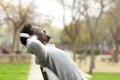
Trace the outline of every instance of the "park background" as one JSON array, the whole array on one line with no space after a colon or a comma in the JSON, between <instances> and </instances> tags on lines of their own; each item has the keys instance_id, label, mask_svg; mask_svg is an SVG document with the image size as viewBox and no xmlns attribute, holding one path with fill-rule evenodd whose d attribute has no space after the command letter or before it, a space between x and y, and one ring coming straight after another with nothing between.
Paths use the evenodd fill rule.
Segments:
<instances>
[{"instance_id":1,"label":"park background","mask_svg":"<svg viewBox=\"0 0 120 80\"><path fill-rule=\"evenodd\" d=\"M29 23L33 25L38 26L41 28L46 30L48 34L52 36L50 43L55 44L55 46L65 51L76 63L81 70L88 73L92 76L91 80L119 80L120 78L120 61L119 63L120 55L120 50L119 46L120 42L120 8L119 10L120 4L120 0L0 0L0 80L27 80L30 68L31 62L31 55L29 54L24 46L22 46L19 40L19 34L24 25Z\"/></svg>"}]
</instances>

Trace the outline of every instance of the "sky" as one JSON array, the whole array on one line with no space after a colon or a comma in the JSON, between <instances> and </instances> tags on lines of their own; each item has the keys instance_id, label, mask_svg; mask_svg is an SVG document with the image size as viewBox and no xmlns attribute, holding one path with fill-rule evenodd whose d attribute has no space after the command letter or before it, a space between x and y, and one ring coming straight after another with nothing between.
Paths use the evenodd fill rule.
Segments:
<instances>
[{"instance_id":1,"label":"sky","mask_svg":"<svg viewBox=\"0 0 120 80\"><path fill-rule=\"evenodd\" d=\"M46 20L44 16L48 16L50 17L51 20L52 18L52 25L55 26L60 27L58 28L63 28L63 23L62 25L63 21L62 22L63 18L63 7L56 1L58 0L34 0L34 3L36 7L34 8L36 12L38 15L39 16L40 15L41 16L41 14L45 15L41 17L39 18L39 17L35 19L39 19L37 21L39 22L39 20L40 22L42 17L43 19L42 18L43 22ZM7 3L11 3L17 6L18 5L20 0L12 0L14 1L8 0L3 0L5 4ZM66 22L67 24L70 23L71 20L70 16L72 14L68 11L66 11L66 15L67 13L66 18ZM28 6L29 4L32 0L21 0L22 4L24 4L24 7ZM68 4L69 2L70 1L72 0L68 0Z\"/></svg>"},{"instance_id":2,"label":"sky","mask_svg":"<svg viewBox=\"0 0 120 80\"><path fill-rule=\"evenodd\" d=\"M59 0L36 0L35 3L37 5L38 5L37 9L35 10L39 13L41 13L48 16L51 16L52 20L52 25L55 26L60 27L58 28L63 28L63 8L59 2L57 1ZM99 4L95 4L94 1L95 0L89 0L89 5L90 3L91 9L89 11L90 15L93 16L97 16L99 12L99 9L97 9L101 6ZM71 14L70 10L66 10L65 15L66 15L65 18L65 23L68 24L71 22ZM66 0L66 3L70 4L72 1L73 0Z\"/></svg>"},{"instance_id":3,"label":"sky","mask_svg":"<svg viewBox=\"0 0 120 80\"><path fill-rule=\"evenodd\" d=\"M62 25L63 19L63 7L55 0L38 0L34 3L37 5L38 5L37 10L38 13L41 13L47 16L50 16L52 19L53 20L52 23L53 26L56 26L60 28L63 28L63 23ZM68 11L66 11L66 24L70 23L71 19L70 17L71 13Z\"/></svg>"}]
</instances>

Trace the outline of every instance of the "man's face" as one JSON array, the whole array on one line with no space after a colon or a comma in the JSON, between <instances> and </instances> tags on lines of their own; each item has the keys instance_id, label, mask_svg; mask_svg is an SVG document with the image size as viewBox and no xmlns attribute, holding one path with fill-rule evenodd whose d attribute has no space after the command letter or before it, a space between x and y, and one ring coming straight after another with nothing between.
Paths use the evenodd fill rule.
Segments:
<instances>
[{"instance_id":1,"label":"man's face","mask_svg":"<svg viewBox=\"0 0 120 80\"><path fill-rule=\"evenodd\" d=\"M50 39L50 36L47 35L45 30L43 30L36 26L32 26L31 31L32 29L33 34L37 36L38 40L39 40L44 44L48 43Z\"/></svg>"}]
</instances>

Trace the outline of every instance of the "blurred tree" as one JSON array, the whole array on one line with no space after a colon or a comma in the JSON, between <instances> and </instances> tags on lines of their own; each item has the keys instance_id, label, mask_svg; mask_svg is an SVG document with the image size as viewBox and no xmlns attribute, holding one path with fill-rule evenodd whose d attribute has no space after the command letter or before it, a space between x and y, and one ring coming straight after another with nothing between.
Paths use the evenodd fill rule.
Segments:
<instances>
[{"instance_id":1,"label":"blurred tree","mask_svg":"<svg viewBox=\"0 0 120 80\"><path fill-rule=\"evenodd\" d=\"M76 45L77 43L76 47L77 51L80 47L80 45L84 45L88 43L89 43L90 39L90 37L88 31L86 30L85 23L86 22L82 21L80 23L81 26L79 27L81 27L79 33L78 35L77 33ZM68 44L66 45L71 44L70 38L69 38L64 29L63 29L61 33L61 40L63 44ZM66 25L66 28L70 29L72 27L70 23L69 25ZM64 34L64 38L63 36ZM79 44L79 45L78 46L78 44Z\"/></svg>"},{"instance_id":2,"label":"blurred tree","mask_svg":"<svg viewBox=\"0 0 120 80\"><path fill-rule=\"evenodd\" d=\"M91 4L91 0L72 0L72 4L70 5L66 4L65 1L67 0L60 0L64 10L63 13L63 20L64 28L66 33L70 39L71 43L72 43L73 51L75 51L76 47L76 43L77 45L76 41L80 33L81 26L80 21L82 19L85 21L87 30L88 30L91 40L90 39L91 48L92 52L91 50L91 59L90 64L89 73L92 73L95 63L94 65L95 58L94 60L95 44L96 40L97 30L99 26L98 27L101 18L105 10L105 8L106 8L111 5L111 3L115 0L94 0L93 3ZM70 9L71 11L71 16L72 20L70 26L72 26L68 28L65 23L65 18L66 14L65 16L66 9ZM93 9L95 9L95 6L94 7L91 5L94 4L94 5L98 5L100 6L96 8L98 13L96 16L96 14L92 15L95 17L90 16L93 14L90 11ZM75 53L74 55L74 61L75 59ZM82 16L83 18L81 18Z\"/></svg>"},{"instance_id":3,"label":"blurred tree","mask_svg":"<svg viewBox=\"0 0 120 80\"><path fill-rule=\"evenodd\" d=\"M34 8L33 4L34 0L28 1L28 4L25 5L23 2L23 0L21 0L15 1L15 0L4 2L6 1L2 0L0 2L0 7L3 14L1 15L4 16L4 23L7 24L8 27L13 26L13 35L12 46L11 53L13 53L14 55L15 51L19 50L18 49L19 37L19 33L24 24L31 21L32 23L33 19L34 18L32 18L34 14L32 13L34 13L33 6Z\"/></svg>"},{"instance_id":4,"label":"blurred tree","mask_svg":"<svg viewBox=\"0 0 120 80\"><path fill-rule=\"evenodd\" d=\"M115 50L117 51L113 53L113 60L116 62L118 62L118 51L120 43L120 11L119 7L120 5L120 1L118 0L117 0L113 3L115 4L111 7L111 11L110 9L107 13L106 11L106 17L107 15L106 19L107 17L106 23L109 28L109 29L114 40L115 46Z\"/></svg>"},{"instance_id":5,"label":"blurred tree","mask_svg":"<svg viewBox=\"0 0 120 80\"><path fill-rule=\"evenodd\" d=\"M98 27L99 23L99 22L104 12L104 9L109 6L110 6L110 4L115 0L99 0L94 3L95 4L99 3L100 7L99 9L100 11L98 15L97 17L96 15L95 22L93 25L91 21L91 17L89 11L89 9L92 7L89 5L89 1L88 0L84 0L83 2L83 6L84 10L83 12L85 17L86 22L86 26L90 34L91 40L91 50L92 48L91 54L91 58L89 72L90 73L94 72L93 71L94 65L95 67L95 64L94 60L95 62L94 56L95 52L94 54L95 50L95 39L96 31L98 30L96 30L99 26Z\"/></svg>"},{"instance_id":6,"label":"blurred tree","mask_svg":"<svg viewBox=\"0 0 120 80\"><path fill-rule=\"evenodd\" d=\"M67 4L66 5L65 0L60 0L60 2L64 10L63 13L63 21L65 34L68 36L70 43L70 47L71 45L74 54L73 55L73 59L75 62L76 58L76 53L77 39L80 37L78 37L80 33L81 24L80 20L80 16L82 15L80 10L81 6L80 0L73 0L71 4ZM72 20L70 24L68 25L66 25L65 16L66 16L65 11L66 13L66 8L70 10L71 12L71 18Z\"/></svg>"},{"instance_id":7,"label":"blurred tree","mask_svg":"<svg viewBox=\"0 0 120 80\"><path fill-rule=\"evenodd\" d=\"M50 43L54 44L52 43L56 44L59 44L60 42L60 37L61 29L58 28L54 26L50 26L49 24L49 27L44 28L46 29L48 33L51 37Z\"/></svg>"}]
</instances>

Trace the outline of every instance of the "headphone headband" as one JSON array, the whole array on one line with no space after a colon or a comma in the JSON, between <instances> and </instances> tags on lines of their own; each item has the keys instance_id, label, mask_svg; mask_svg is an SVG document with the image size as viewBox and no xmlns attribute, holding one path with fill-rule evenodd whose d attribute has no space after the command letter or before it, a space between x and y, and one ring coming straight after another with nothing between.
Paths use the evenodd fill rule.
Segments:
<instances>
[{"instance_id":1,"label":"headphone headband","mask_svg":"<svg viewBox=\"0 0 120 80\"><path fill-rule=\"evenodd\" d=\"M29 38L30 35L26 33L20 33L20 37Z\"/></svg>"}]
</instances>

